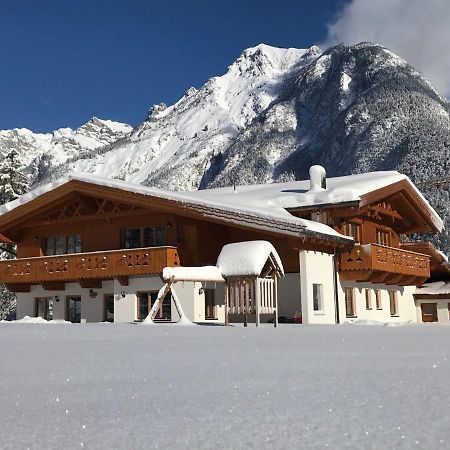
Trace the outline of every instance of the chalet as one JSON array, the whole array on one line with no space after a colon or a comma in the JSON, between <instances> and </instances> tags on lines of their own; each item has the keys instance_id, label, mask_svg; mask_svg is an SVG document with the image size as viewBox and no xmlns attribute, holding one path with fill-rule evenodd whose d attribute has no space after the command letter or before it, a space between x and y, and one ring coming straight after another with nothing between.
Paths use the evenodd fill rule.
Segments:
<instances>
[{"instance_id":1,"label":"chalet","mask_svg":"<svg viewBox=\"0 0 450 450\"><path fill-rule=\"evenodd\" d=\"M267 273L277 274L278 316L289 318L301 316L304 324L334 323L357 319L401 322L422 320L419 306L414 299L414 291L428 279L436 253L431 244L406 242L409 234L438 232L443 228L441 219L407 177L396 172L377 172L326 179L324 168L313 166L310 171L310 180L215 189L191 192L174 192L88 175L75 175L37 188L0 208L0 237L3 242L17 244L17 259L0 261L0 281L17 294L17 317L32 316L67 320L72 322L95 321L131 322L144 320L148 315L163 283L163 268L215 266L222 249L228 244L252 241L266 241L272 244L280 264L272 257L273 268L251 275L264 284ZM188 318L195 322L223 323L225 319L225 298L227 287L214 281L188 280L173 285L158 310L156 320L177 320L177 304L181 305ZM234 274L233 282L240 284L238 274Z\"/></svg>"}]
</instances>

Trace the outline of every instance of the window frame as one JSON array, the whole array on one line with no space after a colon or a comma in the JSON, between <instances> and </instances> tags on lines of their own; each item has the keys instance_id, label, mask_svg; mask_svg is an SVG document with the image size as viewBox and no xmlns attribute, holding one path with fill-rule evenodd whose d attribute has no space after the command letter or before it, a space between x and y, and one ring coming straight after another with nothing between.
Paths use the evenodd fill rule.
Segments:
<instances>
[{"instance_id":1,"label":"window frame","mask_svg":"<svg viewBox=\"0 0 450 450\"><path fill-rule=\"evenodd\" d=\"M390 312L391 317L399 317L398 308L398 291L396 290L389 290Z\"/></svg>"},{"instance_id":2,"label":"window frame","mask_svg":"<svg viewBox=\"0 0 450 450\"><path fill-rule=\"evenodd\" d=\"M213 288L205 288L204 291L204 298L205 306L204 310L205 316L205 320L217 320L217 309L216 294L216 290ZM208 296L211 296L212 302L208 303ZM211 312L212 310L212 314L208 314L208 312Z\"/></svg>"},{"instance_id":3,"label":"window frame","mask_svg":"<svg viewBox=\"0 0 450 450\"><path fill-rule=\"evenodd\" d=\"M365 288L365 296L366 310L372 310L372 296L371 289L369 288Z\"/></svg>"},{"instance_id":4,"label":"window frame","mask_svg":"<svg viewBox=\"0 0 450 450\"><path fill-rule=\"evenodd\" d=\"M44 244L42 249L44 256L58 256L68 254L82 253L82 233L70 233L72 234L60 235L54 235L48 236L44 238ZM71 245L70 244L70 248L75 247L75 250L79 247L79 251L70 251L69 253L69 242L70 238L75 238L75 246ZM56 253L56 251L59 246L61 247L61 253ZM59 240L59 245L56 244Z\"/></svg>"},{"instance_id":5,"label":"window frame","mask_svg":"<svg viewBox=\"0 0 450 450\"><path fill-rule=\"evenodd\" d=\"M353 237L353 238L356 243L360 243L361 241L361 224L357 222L349 221L351 222L345 222L344 225L344 233L346 236Z\"/></svg>"},{"instance_id":6,"label":"window frame","mask_svg":"<svg viewBox=\"0 0 450 450\"><path fill-rule=\"evenodd\" d=\"M137 301L136 308L136 321L143 321L147 317L150 312L153 305L157 298L159 290L149 290L147 291L140 291L136 292ZM170 291L169 291L164 298L162 303L163 305L160 309L155 319L171 321L172 311L172 295ZM147 295L147 307L148 311L146 317L141 317L141 296ZM164 315L164 302L170 300L169 304L170 306L170 317L165 319ZM152 301L152 293L154 296L154 301ZM167 307L167 302L165 306Z\"/></svg>"},{"instance_id":7,"label":"window frame","mask_svg":"<svg viewBox=\"0 0 450 450\"><path fill-rule=\"evenodd\" d=\"M45 297L34 297L34 302L35 312L34 317L40 317L44 319L45 320L53 320L53 297L47 297L49 296ZM39 316L39 302L42 302L40 301L45 301L45 309L44 316L45 317ZM50 309L50 302L52 307ZM49 314L51 310L51 317Z\"/></svg>"},{"instance_id":8,"label":"window frame","mask_svg":"<svg viewBox=\"0 0 450 450\"><path fill-rule=\"evenodd\" d=\"M82 305L82 296L80 295L67 295L65 301L65 320L69 321L73 323L81 323L82 315L82 309L81 311ZM80 313L80 319L78 322L78 320L73 322L69 319L71 319L70 308L70 304L71 300L73 301L75 305L79 303Z\"/></svg>"},{"instance_id":9,"label":"window frame","mask_svg":"<svg viewBox=\"0 0 450 450\"><path fill-rule=\"evenodd\" d=\"M323 306L323 284L321 283L313 283L312 294L313 308L313 312L317 314L319 313L323 313L324 309ZM316 299L317 299L317 308L316 307ZM317 298L316 297L316 294L318 294Z\"/></svg>"},{"instance_id":10,"label":"window frame","mask_svg":"<svg viewBox=\"0 0 450 450\"><path fill-rule=\"evenodd\" d=\"M138 227L123 228L121 231L121 247L125 249L147 248L150 247L163 247L168 245L168 240L167 225L163 224L157 224L153 225L149 225ZM127 232L132 231L136 231L139 230L139 246L126 246L126 241L125 237ZM151 235L154 242L146 242L146 231L151 229L152 231Z\"/></svg>"},{"instance_id":11,"label":"window frame","mask_svg":"<svg viewBox=\"0 0 450 450\"><path fill-rule=\"evenodd\" d=\"M115 295L110 293L108 294L104 294L103 299L103 312L104 322L108 322L112 323L114 322L115 308ZM112 320L108 319L108 298L112 299L113 310L112 315Z\"/></svg>"},{"instance_id":12,"label":"window frame","mask_svg":"<svg viewBox=\"0 0 450 450\"><path fill-rule=\"evenodd\" d=\"M142 229L140 228L127 228L122 230L122 248L127 249L131 249L140 248L142 247L141 242L142 244ZM133 246L127 245L127 242L131 242L135 241L135 239L130 237L128 241L126 236L127 234L132 232L136 232L136 230L139 234L138 239L139 243L137 246Z\"/></svg>"},{"instance_id":13,"label":"window frame","mask_svg":"<svg viewBox=\"0 0 450 450\"><path fill-rule=\"evenodd\" d=\"M356 307L355 300L355 288L353 287L345 287L344 290L345 310L347 319L348 318L353 318L357 317ZM348 307L350 303L351 305L351 310L352 314L350 316L349 312L349 308Z\"/></svg>"},{"instance_id":14,"label":"window frame","mask_svg":"<svg viewBox=\"0 0 450 450\"><path fill-rule=\"evenodd\" d=\"M375 294L376 306L376 310L381 310L383 309L382 305L381 296L381 290L379 289L375 289Z\"/></svg>"}]
</instances>

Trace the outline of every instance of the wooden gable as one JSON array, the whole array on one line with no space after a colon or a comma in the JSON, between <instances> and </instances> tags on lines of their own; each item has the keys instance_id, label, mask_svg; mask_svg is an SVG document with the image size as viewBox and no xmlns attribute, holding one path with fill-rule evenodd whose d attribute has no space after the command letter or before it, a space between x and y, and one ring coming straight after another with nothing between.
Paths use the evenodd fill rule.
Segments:
<instances>
[{"instance_id":1,"label":"wooden gable","mask_svg":"<svg viewBox=\"0 0 450 450\"><path fill-rule=\"evenodd\" d=\"M439 231L434 221L430 207L407 180L403 180L361 196L361 200L335 204L316 205L289 209L291 213L299 217L307 218L318 211L326 211L329 217L336 218L334 225L339 224L339 220L344 221L357 218L366 219L372 222L383 224L390 227L399 234L434 232Z\"/></svg>"},{"instance_id":2,"label":"wooden gable","mask_svg":"<svg viewBox=\"0 0 450 450\"><path fill-rule=\"evenodd\" d=\"M74 193L61 200L61 202L43 213L36 215L28 226L38 226L62 224L75 221L96 220L100 218L107 219L114 217L118 217L135 214L146 211L146 209L135 205L121 202L114 200L102 198L85 196L78 193Z\"/></svg>"},{"instance_id":3,"label":"wooden gable","mask_svg":"<svg viewBox=\"0 0 450 450\"><path fill-rule=\"evenodd\" d=\"M406 179L371 192L361 197L360 208L361 212L366 212L377 213L391 218L392 226L398 233L413 233L436 232L440 231L437 227L433 219L430 207Z\"/></svg>"}]
</instances>

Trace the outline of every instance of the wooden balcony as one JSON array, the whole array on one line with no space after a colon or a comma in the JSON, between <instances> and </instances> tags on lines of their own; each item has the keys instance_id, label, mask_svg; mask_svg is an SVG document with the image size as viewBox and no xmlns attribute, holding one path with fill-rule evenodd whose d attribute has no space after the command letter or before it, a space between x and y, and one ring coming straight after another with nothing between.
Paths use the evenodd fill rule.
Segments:
<instances>
[{"instance_id":1,"label":"wooden balcony","mask_svg":"<svg viewBox=\"0 0 450 450\"><path fill-rule=\"evenodd\" d=\"M346 280L352 280L361 282L382 283L390 285L419 285L426 281L430 276L430 259L429 255L414 252L402 249L389 247L377 244L368 244L364 245L356 244L351 252L340 254L340 278Z\"/></svg>"},{"instance_id":2,"label":"wooden balcony","mask_svg":"<svg viewBox=\"0 0 450 450\"><path fill-rule=\"evenodd\" d=\"M176 247L153 247L151 248L127 249L109 251L26 258L0 261L0 283L5 283L12 291L28 291L31 284L43 284L44 288L53 289L64 289L64 282L79 282L82 287L101 287L101 280L117 278L123 284L128 284L128 277L156 274L160 274L165 266L178 266L180 263Z\"/></svg>"}]
</instances>

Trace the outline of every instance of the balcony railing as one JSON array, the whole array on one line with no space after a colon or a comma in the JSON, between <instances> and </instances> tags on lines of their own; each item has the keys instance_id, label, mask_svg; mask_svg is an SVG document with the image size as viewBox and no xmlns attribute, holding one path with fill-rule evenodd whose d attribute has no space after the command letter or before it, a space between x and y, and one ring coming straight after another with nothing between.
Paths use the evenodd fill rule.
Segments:
<instances>
[{"instance_id":1,"label":"balcony railing","mask_svg":"<svg viewBox=\"0 0 450 450\"><path fill-rule=\"evenodd\" d=\"M364 245L356 244L351 252L341 254L340 259L340 271L355 271L361 273L359 279L357 273L353 274L352 279L360 281L368 281L372 273L381 273L402 275L406 277L428 278L430 275L430 257L427 255L397 248L389 247L377 244L368 244Z\"/></svg>"},{"instance_id":2,"label":"balcony railing","mask_svg":"<svg viewBox=\"0 0 450 450\"><path fill-rule=\"evenodd\" d=\"M176 247L153 247L151 248L127 249L109 251L26 258L0 261L0 283L11 284L30 284L51 281L63 281L67 282L88 279L110 279L116 277L147 275L161 273L163 268L167 266L178 266L180 263Z\"/></svg>"}]
</instances>

